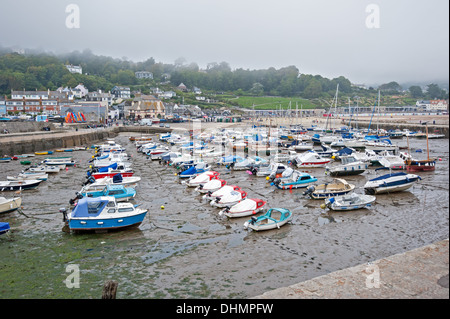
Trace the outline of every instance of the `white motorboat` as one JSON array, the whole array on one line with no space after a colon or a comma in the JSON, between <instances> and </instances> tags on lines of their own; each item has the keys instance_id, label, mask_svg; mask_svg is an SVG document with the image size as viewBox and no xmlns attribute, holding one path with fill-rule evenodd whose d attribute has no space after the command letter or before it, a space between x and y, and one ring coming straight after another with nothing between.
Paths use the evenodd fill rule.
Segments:
<instances>
[{"instance_id":1,"label":"white motorboat","mask_svg":"<svg viewBox=\"0 0 450 319\"><path fill-rule=\"evenodd\" d=\"M401 170L405 169L406 167L405 160L401 157L397 155L394 155L388 152L389 151L379 152L380 157L378 161L383 166L390 169Z\"/></svg>"},{"instance_id":2,"label":"white motorboat","mask_svg":"<svg viewBox=\"0 0 450 319\"><path fill-rule=\"evenodd\" d=\"M369 180L364 186L364 190L366 194L372 195L384 193L388 193L397 192L409 189L413 184L421 180L420 176L413 174L407 174L403 172L399 172L397 173L391 173Z\"/></svg>"},{"instance_id":3,"label":"white motorboat","mask_svg":"<svg viewBox=\"0 0 450 319\"><path fill-rule=\"evenodd\" d=\"M341 156L341 164L334 166L326 167L326 174L330 174L332 176L341 176L356 175L364 173L366 169L368 169L369 164L361 161L357 159L354 155Z\"/></svg>"},{"instance_id":4,"label":"white motorboat","mask_svg":"<svg viewBox=\"0 0 450 319\"><path fill-rule=\"evenodd\" d=\"M34 166L28 168L27 170L28 170L31 172L50 173L56 173L60 172L60 170L65 168L65 165L39 165L39 166L32 167Z\"/></svg>"},{"instance_id":5,"label":"white motorboat","mask_svg":"<svg viewBox=\"0 0 450 319\"><path fill-rule=\"evenodd\" d=\"M201 185L197 186L195 190L200 193L203 193L214 192L227 184L227 181L226 181L222 179L218 179L214 178L216 179L212 179L204 184L199 184Z\"/></svg>"},{"instance_id":6,"label":"white motorboat","mask_svg":"<svg viewBox=\"0 0 450 319\"><path fill-rule=\"evenodd\" d=\"M245 191L241 190L237 191L231 191L231 192L224 195L222 197L211 200L210 204L211 206L220 207L230 207L236 204L242 200L246 198L247 194Z\"/></svg>"},{"instance_id":7,"label":"white motorboat","mask_svg":"<svg viewBox=\"0 0 450 319\"><path fill-rule=\"evenodd\" d=\"M219 213L220 216L224 215L230 218L237 217L241 217L253 215L259 212L264 209L265 201L261 199L253 199L247 198L236 204L231 207L227 207L221 210Z\"/></svg>"},{"instance_id":8,"label":"white motorboat","mask_svg":"<svg viewBox=\"0 0 450 319\"><path fill-rule=\"evenodd\" d=\"M113 176L115 177L107 177L98 179L93 182L94 183L84 185L81 190L80 193L82 193L95 190L100 190L104 189L105 186L110 184L115 185L123 185L126 187L131 187L135 188L141 179L141 177L137 177L133 176L129 177L125 177L117 178L117 176Z\"/></svg>"},{"instance_id":9,"label":"white motorboat","mask_svg":"<svg viewBox=\"0 0 450 319\"><path fill-rule=\"evenodd\" d=\"M274 162L272 162L268 165L260 166L261 167L252 169L252 173L255 174L256 172L256 176L269 176L273 174L280 174L289 167L286 164Z\"/></svg>"},{"instance_id":10,"label":"white motorboat","mask_svg":"<svg viewBox=\"0 0 450 319\"><path fill-rule=\"evenodd\" d=\"M298 168L307 168L324 167L333 161L333 159L329 158L325 158L321 156L315 152L311 151L309 151L297 156L294 160L294 162Z\"/></svg>"},{"instance_id":11,"label":"white motorboat","mask_svg":"<svg viewBox=\"0 0 450 319\"><path fill-rule=\"evenodd\" d=\"M39 173L41 172L36 173L28 172L30 173L25 172L23 173L21 173L15 176L7 176L7 180L31 180L33 179L38 180L42 180L44 181L48 179L48 174L46 173Z\"/></svg>"},{"instance_id":12,"label":"white motorboat","mask_svg":"<svg viewBox=\"0 0 450 319\"><path fill-rule=\"evenodd\" d=\"M376 196L353 193L347 195L337 196L325 199L325 203L320 206L323 208L329 207L327 208L337 211L346 211L359 209L371 206L372 203L376 201Z\"/></svg>"},{"instance_id":13,"label":"white motorboat","mask_svg":"<svg viewBox=\"0 0 450 319\"><path fill-rule=\"evenodd\" d=\"M71 159L73 158L71 157L53 157L49 158L46 158L42 163L42 164L47 165L62 165L71 166L75 165L75 161Z\"/></svg>"},{"instance_id":14,"label":"white motorboat","mask_svg":"<svg viewBox=\"0 0 450 319\"><path fill-rule=\"evenodd\" d=\"M206 184L208 182L212 179L216 179L219 175L219 173L215 171L206 171L206 172L199 174L188 179L189 180L182 181L182 184L184 184L189 187L197 187L200 185Z\"/></svg>"},{"instance_id":15,"label":"white motorboat","mask_svg":"<svg viewBox=\"0 0 450 319\"><path fill-rule=\"evenodd\" d=\"M213 192L208 192L207 194L203 195L203 199L210 201L214 199L220 198L224 195L229 193L233 191L237 191L242 189L239 186L235 185L226 185L221 188L220 189Z\"/></svg>"},{"instance_id":16,"label":"white motorboat","mask_svg":"<svg viewBox=\"0 0 450 319\"><path fill-rule=\"evenodd\" d=\"M314 146L313 145L313 144L305 142L300 142L299 144L293 145L288 148L289 150L293 150L297 152L300 152L312 150Z\"/></svg>"}]
</instances>

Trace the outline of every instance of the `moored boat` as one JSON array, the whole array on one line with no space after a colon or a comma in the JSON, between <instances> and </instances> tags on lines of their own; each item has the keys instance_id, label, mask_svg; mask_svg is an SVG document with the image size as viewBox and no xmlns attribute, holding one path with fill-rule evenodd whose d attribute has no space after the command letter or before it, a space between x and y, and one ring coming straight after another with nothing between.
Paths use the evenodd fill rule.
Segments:
<instances>
[{"instance_id":1,"label":"moored boat","mask_svg":"<svg viewBox=\"0 0 450 319\"><path fill-rule=\"evenodd\" d=\"M123 185L119 185L107 184L103 189L99 190L83 191L85 192L79 193L84 197L92 197L111 196L115 198L116 202L127 201L131 200L135 197L136 193L135 189L131 187L126 187Z\"/></svg>"},{"instance_id":2,"label":"moored boat","mask_svg":"<svg viewBox=\"0 0 450 319\"><path fill-rule=\"evenodd\" d=\"M230 218L237 217L241 217L253 215L263 210L266 203L266 201L259 199L253 199L247 198L236 204L231 207L227 207L223 209L219 212L219 215L224 215Z\"/></svg>"},{"instance_id":3,"label":"moored boat","mask_svg":"<svg viewBox=\"0 0 450 319\"><path fill-rule=\"evenodd\" d=\"M369 180L364 186L364 190L366 194L372 195L384 193L389 193L401 191L409 189L412 185L420 180L420 176L413 174L407 174L403 172L397 173L391 173Z\"/></svg>"},{"instance_id":4,"label":"moored boat","mask_svg":"<svg viewBox=\"0 0 450 319\"><path fill-rule=\"evenodd\" d=\"M332 183L327 183L315 186L316 185L310 185L307 189L303 194L308 195L313 199L322 199L337 196L344 195L350 192L355 189L355 185L351 184L344 180L339 178L335 178Z\"/></svg>"},{"instance_id":5,"label":"moored boat","mask_svg":"<svg viewBox=\"0 0 450 319\"><path fill-rule=\"evenodd\" d=\"M210 201L214 199L220 198L226 194L231 193L229 192L241 190L241 189L239 186L235 185L226 185L221 188L213 192L208 192L207 194L203 195L203 199Z\"/></svg>"},{"instance_id":6,"label":"moored boat","mask_svg":"<svg viewBox=\"0 0 450 319\"><path fill-rule=\"evenodd\" d=\"M323 167L332 162L333 160L329 158L324 158L315 152L311 151L308 151L298 156L293 160L297 167L300 168L306 168Z\"/></svg>"},{"instance_id":7,"label":"moored boat","mask_svg":"<svg viewBox=\"0 0 450 319\"><path fill-rule=\"evenodd\" d=\"M21 206L22 201L21 197L16 197L10 198L0 197L0 213L5 213L14 211L20 208Z\"/></svg>"},{"instance_id":8,"label":"moored boat","mask_svg":"<svg viewBox=\"0 0 450 319\"><path fill-rule=\"evenodd\" d=\"M113 196L102 196L97 198L86 197L80 198L74 209L67 214L65 209L60 209L60 211L63 215L63 220L71 231L93 231L117 229L134 226L139 226L142 222L147 213L147 209L138 208L130 202L117 203Z\"/></svg>"},{"instance_id":9,"label":"moored boat","mask_svg":"<svg viewBox=\"0 0 450 319\"><path fill-rule=\"evenodd\" d=\"M247 194L246 192L242 190L237 190L239 191L232 191L229 193L223 195L222 197L211 200L210 204L211 206L220 207L225 207L229 206L230 207L236 204L242 200L246 198Z\"/></svg>"},{"instance_id":10,"label":"moored boat","mask_svg":"<svg viewBox=\"0 0 450 319\"><path fill-rule=\"evenodd\" d=\"M197 186L195 190L200 193L204 193L213 192L221 188L227 184L227 181L226 181L222 179L211 179L211 180L204 184L199 184L201 185Z\"/></svg>"},{"instance_id":11,"label":"moored boat","mask_svg":"<svg viewBox=\"0 0 450 319\"><path fill-rule=\"evenodd\" d=\"M362 194L353 193L347 195L337 196L325 199L325 203L320 206L323 208L329 207L327 208L337 211L343 211L354 210L363 208L371 206L372 203L375 202L376 198L375 196Z\"/></svg>"},{"instance_id":12,"label":"moored boat","mask_svg":"<svg viewBox=\"0 0 450 319\"><path fill-rule=\"evenodd\" d=\"M285 190L290 189L306 188L311 184L317 181L317 178L307 173L298 171L294 171L288 175L283 177L277 178L270 184L275 186L279 189Z\"/></svg>"},{"instance_id":13,"label":"moored boat","mask_svg":"<svg viewBox=\"0 0 450 319\"><path fill-rule=\"evenodd\" d=\"M2 235L8 233L10 230L10 224L7 222L0 222L0 235Z\"/></svg>"},{"instance_id":14,"label":"moored boat","mask_svg":"<svg viewBox=\"0 0 450 319\"><path fill-rule=\"evenodd\" d=\"M219 175L219 173L215 171L208 171L192 177L187 180L182 182L183 183L189 187L196 187L198 186L206 183L213 179L217 178Z\"/></svg>"},{"instance_id":15,"label":"moored boat","mask_svg":"<svg viewBox=\"0 0 450 319\"><path fill-rule=\"evenodd\" d=\"M257 217L253 216L251 219L244 223L244 227L245 229L249 228L255 231L269 230L272 229L279 228L289 222L292 218L292 213L290 210L283 208L272 208L267 211L267 213L261 216Z\"/></svg>"},{"instance_id":16,"label":"moored boat","mask_svg":"<svg viewBox=\"0 0 450 319\"><path fill-rule=\"evenodd\" d=\"M334 166L326 167L326 174L330 174L332 176L341 176L356 175L364 173L368 167L368 163L363 162L359 160L353 155L341 156L341 164Z\"/></svg>"},{"instance_id":17,"label":"moored boat","mask_svg":"<svg viewBox=\"0 0 450 319\"><path fill-rule=\"evenodd\" d=\"M75 165L75 161L71 159L73 158L71 157L49 157L51 158L46 158L42 163L46 165L62 165L71 166Z\"/></svg>"},{"instance_id":18,"label":"moored boat","mask_svg":"<svg viewBox=\"0 0 450 319\"><path fill-rule=\"evenodd\" d=\"M32 179L34 180L23 180L19 181L15 180L13 181L9 180L5 181L0 181L0 191L7 191L24 190L33 189L39 186L41 182L44 182L41 180L36 180Z\"/></svg>"}]
</instances>

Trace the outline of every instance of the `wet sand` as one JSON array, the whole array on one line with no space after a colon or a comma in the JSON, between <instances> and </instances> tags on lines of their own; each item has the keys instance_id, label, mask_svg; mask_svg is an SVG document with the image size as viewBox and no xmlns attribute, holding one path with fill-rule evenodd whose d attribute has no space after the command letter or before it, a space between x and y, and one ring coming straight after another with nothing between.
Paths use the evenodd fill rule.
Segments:
<instances>
[{"instance_id":1,"label":"wet sand","mask_svg":"<svg viewBox=\"0 0 450 319\"><path fill-rule=\"evenodd\" d=\"M75 235L62 232L62 217L58 212L81 187L92 154L89 150L71 153L79 165L52 176L37 189L23 192L23 210L26 216L17 212L0 215L0 221L10 222L12 230L10 242L0 237L1 251L0 293L3 298L100 298L103 284L107 279L119 282L117 298L244 298L256 296L273 289L287 286L339 270L373 261L448 238L449 147L448 140L430 140L431 156L441 158L435 172L420 173L422 180L408 191L387 195L379 195L375 204L368 209L341 213L320 209L321 202L303 197L302 190L277 190L263 178L249 175L244 171L233 171L219 166L220 177L248 192L249 198L262 198L268 202L268 207L284 207L293 211L293 222L279 229L259 233L244 229L243 224L248 218L228 219L217 214L219 209L212 207L193 190L181 184L175 170L138 154L128 138L133 133L121 133L115 140L124 145L132 156L135 174L143 178L137 189L136 203L150 210L140 228L102 234ZM80 267L80 289L70 289L65 286L66 266L74 264ZM377 176L373 168L363 174L346 178L348 182L355 184L359 193L366 180ZM17 161L1 164L0 180L19 172L23 167ZM308 170L322 183L331 180L321 168ZM424 140L410 140L412 151L426 147ZM400 140L399 145L406 145L406 140Z\"/></svg>"}]
</instances>

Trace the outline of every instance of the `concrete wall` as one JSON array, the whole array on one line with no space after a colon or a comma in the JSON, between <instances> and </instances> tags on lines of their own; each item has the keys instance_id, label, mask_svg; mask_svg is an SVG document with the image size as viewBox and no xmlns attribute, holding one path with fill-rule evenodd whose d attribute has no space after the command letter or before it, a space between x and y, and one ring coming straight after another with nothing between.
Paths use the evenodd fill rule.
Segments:
<instances>
[{"instance_id":1,"label":"concrete wall","mask_svg":"<svg viewBox=\"0 0 450 319\"><path fill-rule=\"evenodd\" d=\"M116 136L115 132L104 130L97 130L99 131L87 132L70 132L44 135L31 139L24 136L19 141L6 138L0 140L0 149L2 155L17 155L29 153L33 153L39 151L45 151L54 150L60 148L68 148L76 146L83 146L81 145L89 146L96 142L107 138Z\"/></svg>"},{"instance_id":2,"label":"concrete wall","mask_svg":"<svg viewBox=\"0 0 450 319\"><path fill-rule=\"evenodd\" d=\"M50 126L51 130L55 129L54 123L44 122L27 121L23 122L16 121L12 122L0 122L0 134L2 133L5 128L11 133L30 132L38 131L42 131L42 128L45 127Z\"/></svg>"}]
</instances>

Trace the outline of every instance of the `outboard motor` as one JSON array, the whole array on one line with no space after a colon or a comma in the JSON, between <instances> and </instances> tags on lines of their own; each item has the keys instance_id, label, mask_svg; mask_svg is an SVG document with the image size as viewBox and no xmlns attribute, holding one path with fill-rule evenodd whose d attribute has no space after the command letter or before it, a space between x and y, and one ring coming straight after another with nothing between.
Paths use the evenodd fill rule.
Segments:
<instances>
[{"instance_id":1,"label":"outboard motor","mask_svg":"<svg viewBox=\"0 0 450 319\"><path fill-rule=\"evenodd\" d=\"M304 193L303 191L303 195L308 195L312 194L315 190L315 186L313 185L312 185L308 187Z\"/></svg>"},{"instance_id":2,"label":"outboard motor","mask_svg":"<svg viewBox=\"0 0 450 319\"><path fill-rule=\"evenodd\" d=\"M93 176L89 176L85 182L83 183L83 187L84 186L88 184L93 183L95 182L95 178Z\"/></svg>"},{"instance_id":3,"label":"outboard motor","mask_svg":"<svg viewBox=\"0 0 450 319\"><path fill-rule=\"evenodd\" d=\"M268 181L270 182L274 181L274 180L276 176L276 172L274 172L270 174L269 177Z\"/></svg>"},{"instance_id":4,"label":"outboard motor","mask_svg":"<svg viewBox=\"0 0 450 319\"><path fill-rule=\"evenodd\" d=\"M67 212L66 208L61 208L60 207L59 212L63 214L63 222L66 222L67 220Z\"/></svg>"},{"instance_id":5,"label":"outboard motor","mask_svg":"<svg viewBox=\"0 0 450 319\"><path fill-rule=\"evenodd\" d=\"M76 194L76 197L72 199L69 200L69 204L72 205L74 204L77 199L82 199L83 197L84 196L80 193L78 192L74 193Z\"/></svg>"}]
</instances>

